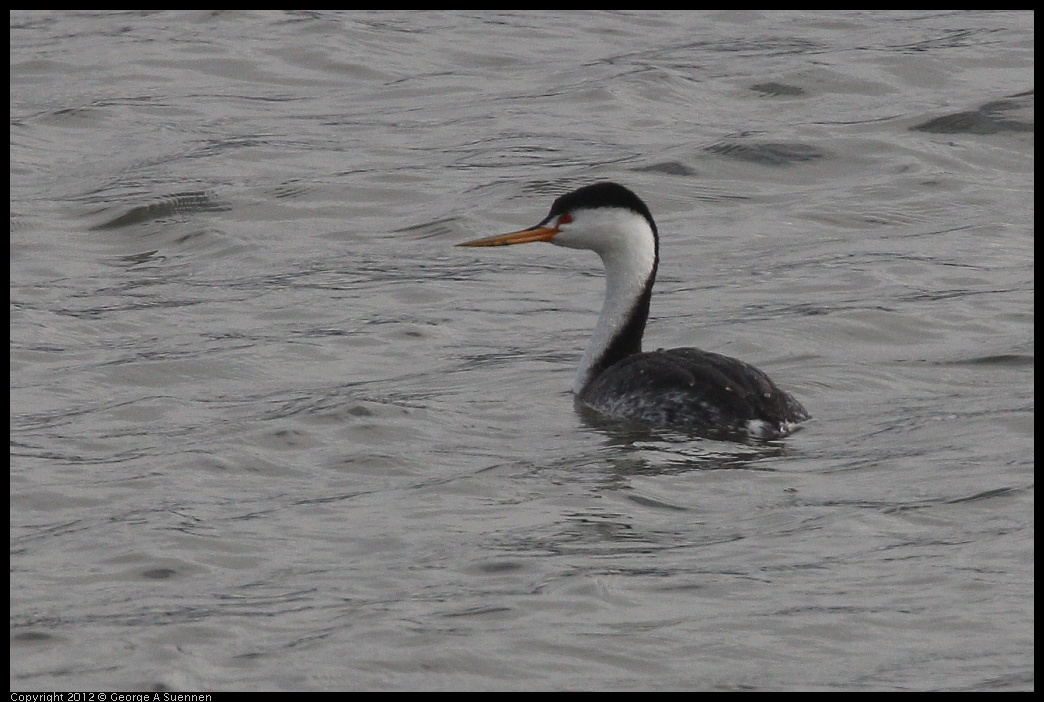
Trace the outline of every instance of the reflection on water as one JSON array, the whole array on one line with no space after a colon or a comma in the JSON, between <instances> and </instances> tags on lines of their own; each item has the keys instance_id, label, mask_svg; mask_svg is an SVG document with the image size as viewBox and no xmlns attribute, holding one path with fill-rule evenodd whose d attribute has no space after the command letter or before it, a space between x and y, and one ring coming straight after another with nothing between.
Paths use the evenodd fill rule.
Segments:
<instances>
[{"instance_id":1,"label":"reflection on water","mask_svg":"<svg viewBox=\"0 0 1044 702\"><path fill-rule=\"evenodd\" d=\"M742 468L766 469L755 464L760 458L784 456L787 452L786 439L764 439L739 431L702 432L688 430L653 427L638 422L609 418L577 400L574 407L585 426L604 436L608 445L620 450L621 457L626 457L635 450L661 449L674 471L679 465L697 469Z\"/></svg>"},{"instance_id":2,"label":"reflection on water","mask_svg":"<svg viewBox=\"0 0 1044 702\"><path fill-rule=\"evenodd\" d=\"M919 131L944 134L995 134L1003 132L1034 132L1033 116L1034 90L1010 96L1010 98L988 102L977 109L949 114L931 119L912 128Z\"/></svg>"}]
</instances>

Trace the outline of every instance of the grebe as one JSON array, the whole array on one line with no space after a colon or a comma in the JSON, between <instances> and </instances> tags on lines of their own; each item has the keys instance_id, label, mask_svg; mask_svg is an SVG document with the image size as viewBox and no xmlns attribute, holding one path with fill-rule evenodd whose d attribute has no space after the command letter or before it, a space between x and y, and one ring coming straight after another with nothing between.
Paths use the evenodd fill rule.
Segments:
<instances>
[{"instance_id":1,"label":"grebe","mask_svg":"<svg viewBox=\"0 0 1044 702\"><path fill-rule=\"evenodd\" d=\"M739 432L761 438L779 438L788 434L810 415L793 396L776 386L764 372L740 360L694 348L677 348L643 353L641 349L658 264L659 244L657 227L648 206L628 188L610 181L582 187L556 199L546 217L532 228L457 244L470 247L500 246L542 241L569 248L594 250L601 258L606 272L606 293L598 322L580 362L573 389L578 401L610 418L635 421L654 426L685 428L710 434Z\"/></svg>"}]
</instances>

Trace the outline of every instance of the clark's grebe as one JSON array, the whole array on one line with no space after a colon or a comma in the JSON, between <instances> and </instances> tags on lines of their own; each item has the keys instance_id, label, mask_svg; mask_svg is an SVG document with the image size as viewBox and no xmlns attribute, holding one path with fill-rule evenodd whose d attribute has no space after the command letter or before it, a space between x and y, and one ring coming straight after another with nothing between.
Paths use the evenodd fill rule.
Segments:
<instances>
[{"instance_id":1,"label":"clark's grebe","mask_svg":"<svg viewBox=\"0 0 1044 702\"><path fill-rule=\"evenodd\" d=\"M635 193L616 183L604 182L583 187L555 199L548 215L532 228L458 244L473 247L497 246L546 241L563 247L594 250L601 257L606 273L606 294L597 325L581 360L573 389L578 401L611 418L636 421L656 426L688 428L700 432L738 432L768 438L784 436L809 416L803 406L788 393L776 386L765 373L743 361L694 348L679 348L643 353L641 349L658 262L658 231L649 209Z\"/></svg>"}]
</instances>

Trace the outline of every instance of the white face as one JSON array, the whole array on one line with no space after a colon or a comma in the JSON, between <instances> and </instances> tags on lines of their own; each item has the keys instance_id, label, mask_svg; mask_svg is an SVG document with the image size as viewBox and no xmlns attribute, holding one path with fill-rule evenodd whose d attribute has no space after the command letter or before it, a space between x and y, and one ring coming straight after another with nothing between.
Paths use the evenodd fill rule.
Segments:
<instances>
[{"instance_id":1,"label":"white face","mask_svg":"<svg viewBox=\"0 0 1044 702\"><path fill-rule=\"evenodd\" d=\"M653 233L645 218L629 209L613 208L598 208L594 209L581 209L561 215L547 224L559 228L559 232L550 242L554 244L570 248L593 250L604 258L624 254L636 259L652 259L655 255L655 242Z\"/></svg>"}]
</instances>

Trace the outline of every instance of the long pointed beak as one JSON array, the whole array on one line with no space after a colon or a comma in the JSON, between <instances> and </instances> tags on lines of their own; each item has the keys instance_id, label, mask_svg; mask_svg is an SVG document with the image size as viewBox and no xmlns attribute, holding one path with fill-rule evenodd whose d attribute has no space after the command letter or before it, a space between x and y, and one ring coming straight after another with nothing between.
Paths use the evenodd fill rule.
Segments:
<instances>
[{"instance_id":1,"label":"long pointed beak","mask_svg":"<svg viewBox=\"0 0 1044 702\"><path fill-rule=\"evenodd\" d=\"M470 247L501 246L535 242L545 242L550 241L561 231L556 227L539 226L506 234L497 235L461 243L455 246Z\"/></svg>"}]
</instances>

